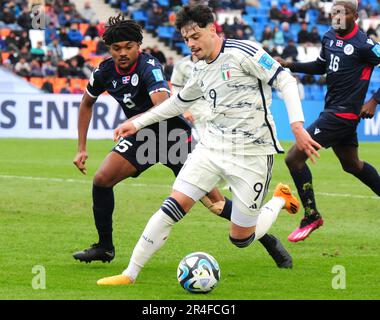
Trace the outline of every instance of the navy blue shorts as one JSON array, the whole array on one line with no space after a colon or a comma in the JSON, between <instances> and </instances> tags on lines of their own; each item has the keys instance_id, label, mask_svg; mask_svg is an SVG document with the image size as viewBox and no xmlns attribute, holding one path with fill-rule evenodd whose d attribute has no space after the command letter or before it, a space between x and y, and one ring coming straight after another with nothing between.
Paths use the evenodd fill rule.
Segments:
<instances>
[{"instance_id":1,"label":"navy blue shorts","mask_svg":"<svg viewBox=\"0 0 380 320\"><path fill-rule=\"evenodd\" d=\"M337 146L353 146L358 147L358 141L356 129L359 121L355 120L350 120L342 118L337 116L333 113L326 112L322 112L319 116L317 120L315 121L306 129L309 133L313 139L325 148Z\"/></svg>"},{"instance_id":2,"label":"navy blue shorts","mask_svg":"<svg viewBox=\"0 0 380 320\"><path fill-rule=\"evenodd\" d=\"M118 153L132 164L138 170L134 177L138 176L150 167L157 163L161 163L171 169L176 177L177 176L187 158L187 155L192 152L193 146L191 132L191 127L182 120L177 118L173 118L166 121L162 121L147 127L141 130L135 135L120 139L112 151Z\"/></svg>"}]
</instances>

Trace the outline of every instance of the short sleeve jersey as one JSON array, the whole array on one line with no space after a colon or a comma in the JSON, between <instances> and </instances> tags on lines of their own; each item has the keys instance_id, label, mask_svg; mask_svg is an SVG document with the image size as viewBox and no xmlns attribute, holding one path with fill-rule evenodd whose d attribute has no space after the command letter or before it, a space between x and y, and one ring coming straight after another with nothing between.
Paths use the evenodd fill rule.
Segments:
<instances>
[{"instance_id":1,"label":"short sleeve jersey","mask_svg":"<svg viewBox=\"0 0 380 320\"><path fill-rule=\"evenodd\" d=\"M363 32L356 25L353 31L349 34L343 37L338 36L332 28L324 36L322 40L322 46L320 55L318 59L325 63L327 78L327 92L325 100L325 111L339 113L349 113L358 115L363 104L368 88L371 75L374 67L380 63L380 45L372 40Z\"/></svg>"},{"instance_id":2,"label":"short sleeve jersey","mask_svg":"<svg viewBox=\"0 0 380 320\"><path fill-rule=\"evenodd\" d=\"M128 118L146 111L153 106L150 96L153 93L163 91L170 93L168 85L163 74L161 65L157 59L150 55L141 53L136 62L130 69L129 74L121 74L111 57L103 62L93 72L90 78L87 88L87 92L91 97L95 98L106 91L114 98L118 101L126 116Z\"/></svg>"}]
</instances>

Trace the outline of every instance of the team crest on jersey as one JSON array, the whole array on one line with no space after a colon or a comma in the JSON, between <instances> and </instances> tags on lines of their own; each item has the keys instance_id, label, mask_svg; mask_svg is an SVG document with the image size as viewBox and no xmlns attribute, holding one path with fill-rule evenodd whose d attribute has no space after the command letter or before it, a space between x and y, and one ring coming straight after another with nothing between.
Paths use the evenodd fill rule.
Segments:
<instances>
[{"instance_id":1,"label":"team crest on jersey","mask_svg":"<svg viewBox=\"0 0 380 320\"><path fill-rule=\"evenodd\" d=\"M221 68L222 76L222 77L224 81L228 81L229 80L231 75L230 73L230 69L231 69L229 65L230 64L222 64Z\"/></svg>"},{"instance_id":2,"label":"team crest on jersey","mask_svg":"<svg viewBox=\"0 0 380 320\"><path fill-rule=\"evenodd\" d=\"M343 41L341 40L337 40L336 45L338 47L343 47Z\"/></svg>"},{"instance_id":3,"label":"team crest on jersey","mask_svg":"<svg viewBox=\"0 0 380 320\"><path fill-rule=\"evenodd\" d=\"M125 76L123 77L122 78L122 83L125 84L129 83L130 79L130 76Z\"/></svg>"},{"instance_id":4,"label":"team crest on jersey","mask_svg":"<svg viewBox=\"0 0 380 320\"><path fill-rule=\"evenodd\" d=\"M134 74L131 79L131 83L133 86L137 86L139 82L139 78L137 74Z\"/></svg>"},{"instance_id":5,"label":"team crest on jersey","mask_svg":"<svg viewBox=\"0 0 380 320\"><path fill-rule=\"evenodd\" d=\"M344 53L347 55L352 55L354 51L354 47L350 44L347 44L344 48Z\"/></svg>"},{"instance_id":6,"label":"team crest on jersey","mask_svg":"<svg viewBox=\"0 0 380 320\"><path fill-rule=\"evenodd\" d=\"M114 80L112 82L114 88L116 88L117 84L117 82L118 81Z\"/></svg>"}]
</instances>

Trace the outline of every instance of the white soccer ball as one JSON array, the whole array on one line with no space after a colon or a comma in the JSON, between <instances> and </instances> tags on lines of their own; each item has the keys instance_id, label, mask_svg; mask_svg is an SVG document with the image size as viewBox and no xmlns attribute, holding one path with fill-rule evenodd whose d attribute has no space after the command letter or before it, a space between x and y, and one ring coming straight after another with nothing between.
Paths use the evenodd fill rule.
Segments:
<instances>
[{"instance_id":1,"label":"white soccer ball","mask_svg":"<svg viewBox=\"0 0 380 320\"><path fill-rule=\"evenodd\" d=\"M177 271L177 277L180 284L184 289L192 293L207 293L214 289L217 285L220 279L220 269L218 264L214 257L206 253L202 252L196 252L190 254L183 258L179 264Z\"/></svg>"}]
</instances>

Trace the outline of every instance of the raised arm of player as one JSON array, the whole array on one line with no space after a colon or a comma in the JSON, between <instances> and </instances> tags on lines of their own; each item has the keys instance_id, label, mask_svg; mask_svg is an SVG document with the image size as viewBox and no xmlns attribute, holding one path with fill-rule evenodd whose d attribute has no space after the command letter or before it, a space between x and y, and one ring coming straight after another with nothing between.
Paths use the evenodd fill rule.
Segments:
<instances>
[{"instance_id":1,"label":"raised arm of player","mask_svg":"<svg viewBox=\"0 0 380 320\"><path fill-rule=\"evenodd\" d=\"M79 109L78 122L78 148L77 153L73 161L74 165L84 174L88 173L86 169L85 163L88 157L86 147L88 127L91 120L92 114L92 107L96 100L97 99L92 97L86 92L85 92L82 99Z\"/></svg>"},{"instance_id":2,"label":"raised arm of player","mask_svg":"<svg viewBox=\"0 0 380 320\"><path fill-rule=\"evenodd\" d=\"M321 58L317 58L317 60L310 62L303 63L286 61L284 59L280 58L276 58L276 60L280 63L282 67L290 69L292 72L296 72L308 74L314 74L321 75L326 73L326 70L325 63Z\"/></svg>"},{"instance_id":3,"label":"raised arm of player","mask_svg":"<svg viewBox=\"0 0 380 320\"><path fill-rule=\"evenodd\" d=\"M294 62L286 61L280 58L276 58L276 60L280 63L282 67L290 69L290 71L308 74L312 74L321 75L326 73L326 59L323 45L324 41L324 38L322 41L322 47L319 54L318 58L314 61L302 63L300 62Z\"/></svg>"}]
</instances>

